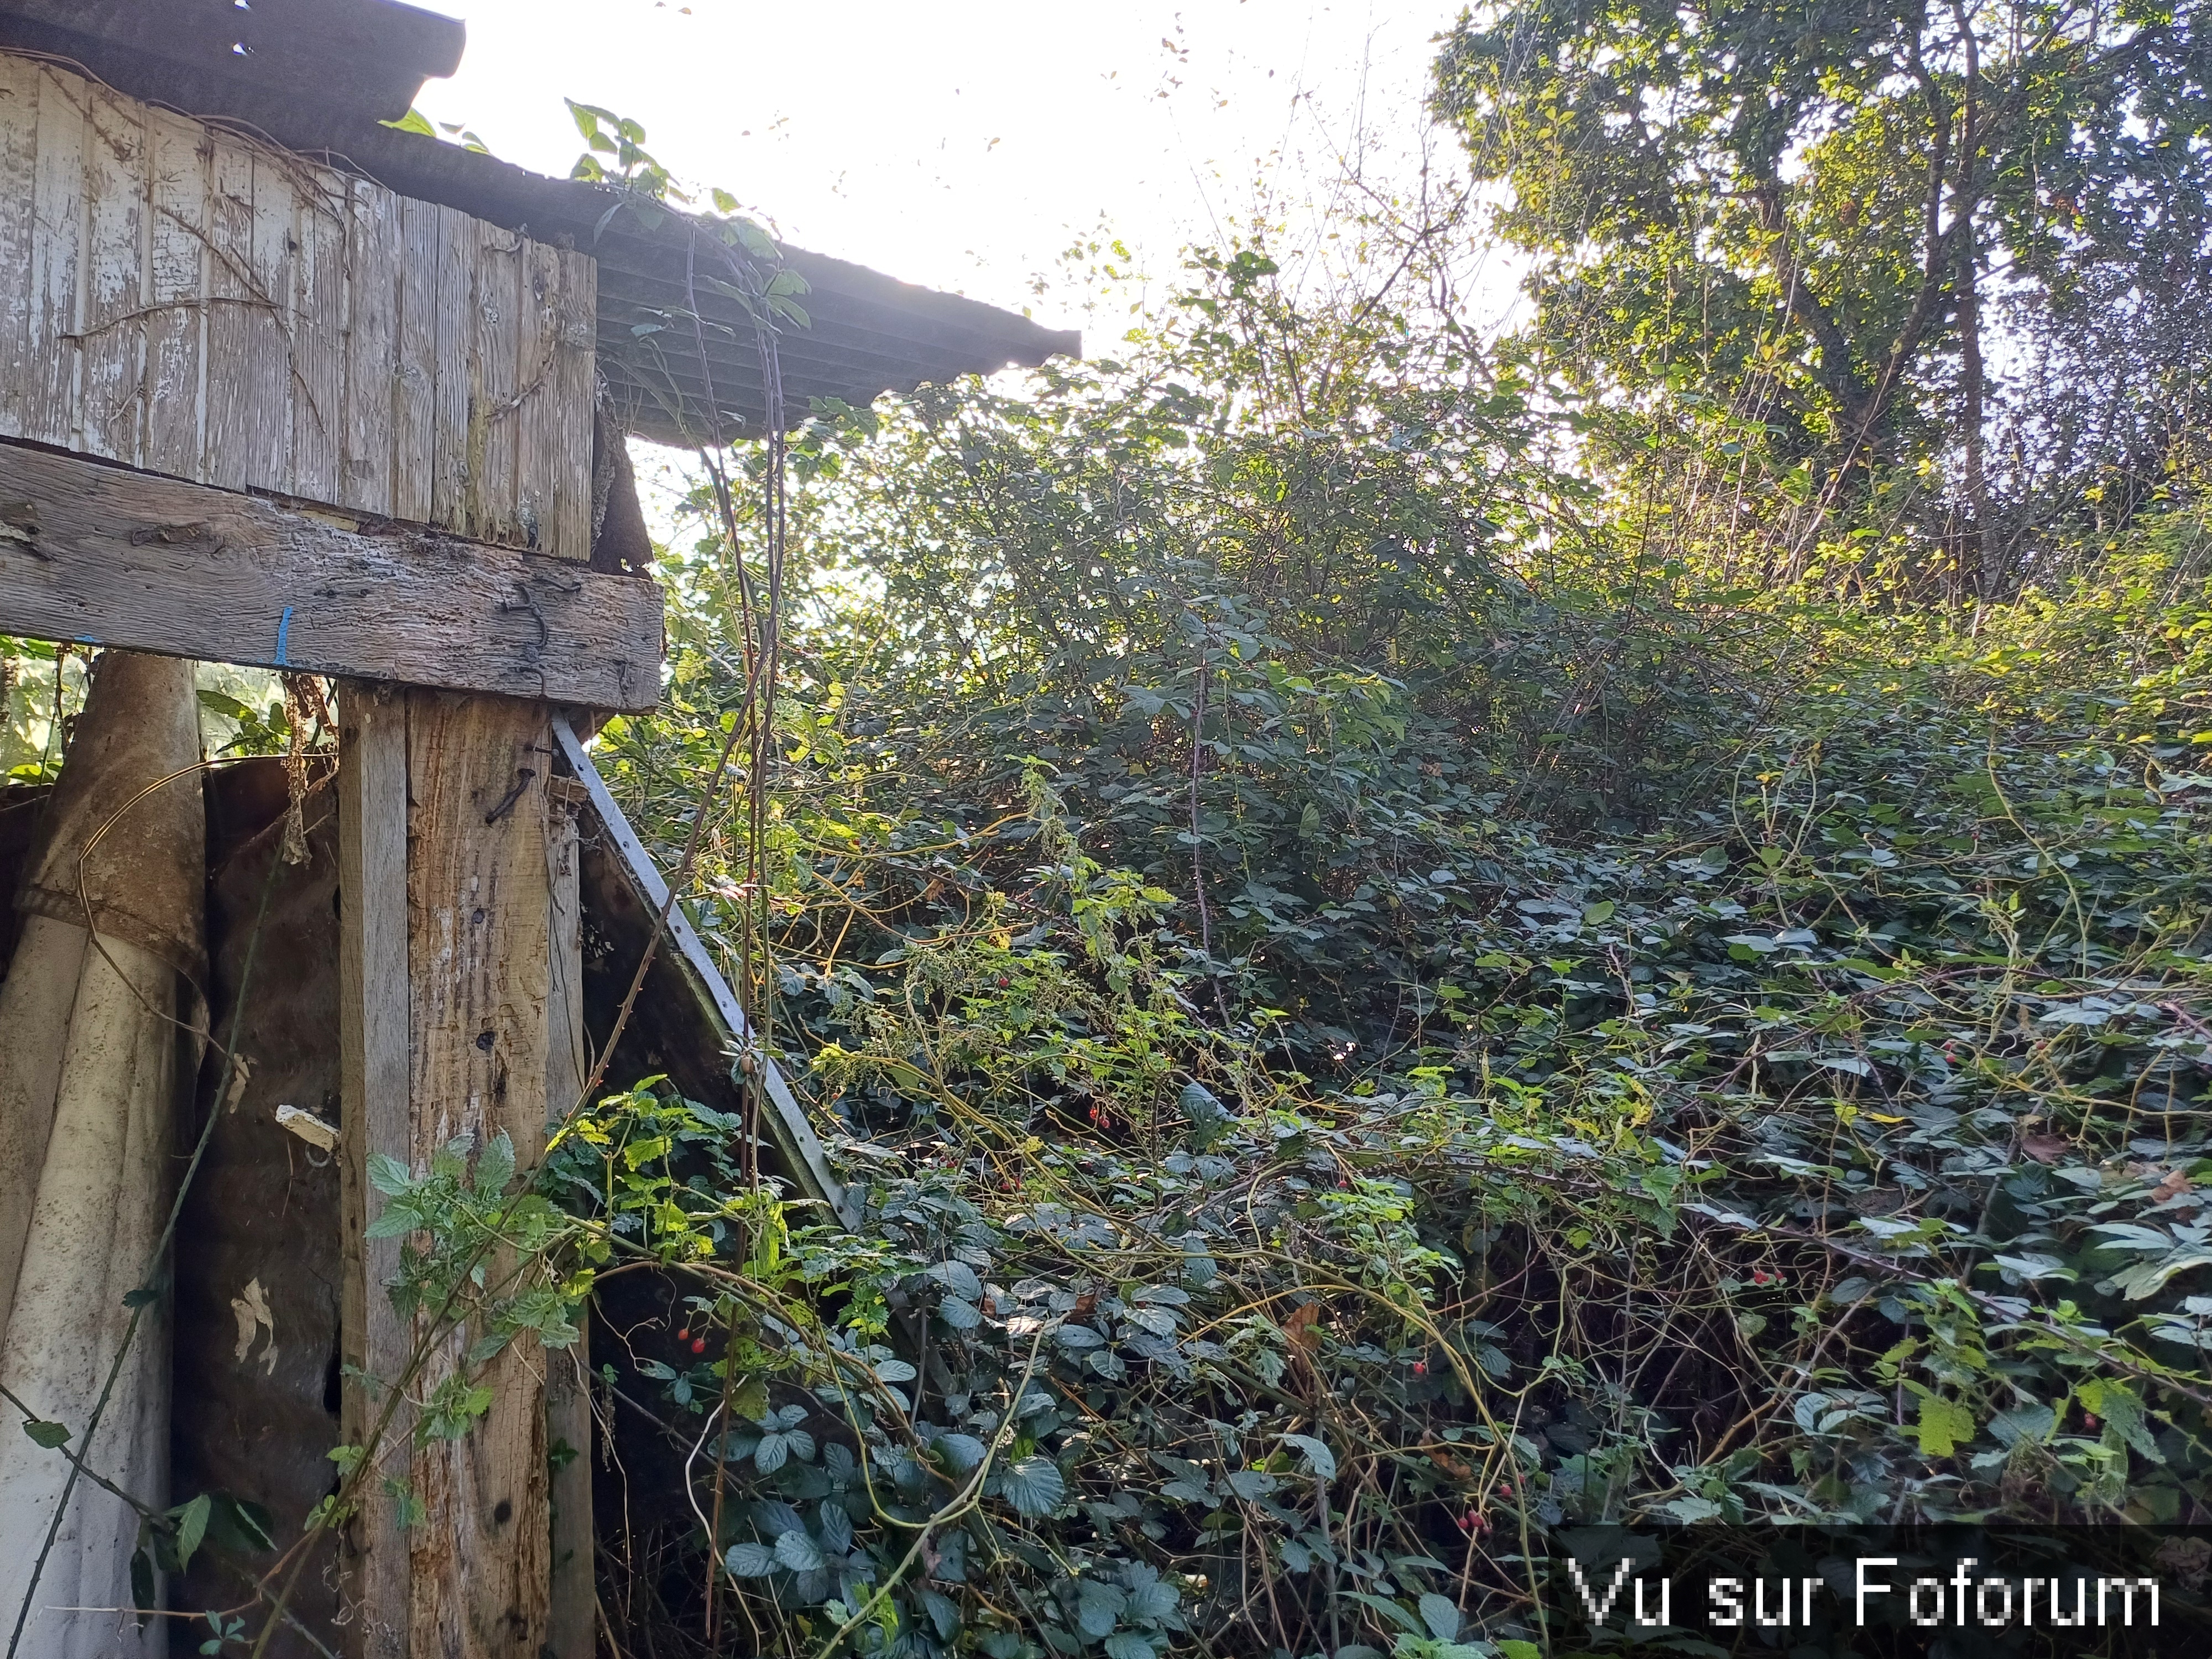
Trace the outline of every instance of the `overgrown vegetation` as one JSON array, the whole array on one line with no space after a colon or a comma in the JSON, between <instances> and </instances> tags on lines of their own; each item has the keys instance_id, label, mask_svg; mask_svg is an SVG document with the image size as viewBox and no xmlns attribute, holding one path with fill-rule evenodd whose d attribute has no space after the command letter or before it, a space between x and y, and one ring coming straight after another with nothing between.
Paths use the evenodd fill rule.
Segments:
<instances>
[{"instance_id":1,"label":"overgrown vegetation","mask_svg":"<svg viewBox=\"0 0 2212 1659\"><path fill-rule=\"evenodd\" d=\"M1323 245L1294 248L1267 229L1190 263L1182 290L1104 361L815 418L795 439L778 747L705 826L696 906L867 1204L857 1231L750 1196L732 1130L651 1080L595 1107L563 1169L570 1202L672 1273L667 1320L604 1333L612 1382L651 1383L692 1499L614 1542L604 1595L616 1638L670 1650L992 1654L1486 1652L1547 1641L1526 1559L1593 1521L2212 1520L2208 1367L2204 755L2212 614L2196 458L2179 441L2103 449L1985 566L1991 481L1960 468L1960 264L1890 229L1937 276L1919 380L1855 455L1814 362L1788 412L1695 366L1743 336L1735 312L1670 313L1689 349L1648 375L1599 354L1565 362L1550 298L1522 337L1477 341L1461 327L1462 252L1485 232L1470 193L1401 204L1355 180ZM742 696L747 656L729 635L757 526L677 538L676 677L664 714L609 729L600 761L673 864ZM1510 15L1453 41L1443 84L1455 109L1482 45L1534 26ZM2202 187L2202 121L2176 103L2163 176ZM1964 47L1908 19L1925 67ZM1870 68L1855 99L1923 97ZM1858 164L1920 179L1925 149ZM2139 43L2183 26L2112 19Z\"/></svg>"},{"instance_id":2,"label":"overgrown vegetation","mask_svg":"<svg viewBox=\"0 0 2212 1659\"><path fill-rule=\"evenodd\" d=\"M489 1401L471 1372L518 1338L562 1346L617 1277L659 1286L659 1317L591 1316L604 1421L657 1451L656 1476L608 1464L625 1528L601 1539L604 1632L619 1653L1524 1658L1551 1643L1533 1562L1578 1526L1619 1521L2212 1522L2207 802L2212 796L2212 591L2197 419L2206 260L2203 52L2185 10L1569 11L1536 3L1467 19L1443 45L1437 110L1473 160L1401 201L1353 165L1308 242L1261 217L1095 362L813 416L786 444L716 452L666 553L674 669L662 713L608 727L599 756L816 1116L863 1215L852 1228L792 1201L757 1169L750 1125L636 1078L581 1102L534 1178L500 1144L372 1171L436 1362L412 1376L416 1437L462 1437ZM1534 261L1527 326L1479 338L1464 324L1473 262L1501 244ZM601 179L667 194L637 124L578 106ZM723 238L769 331L804 323L757 235ZM277 748L306 717L210 690L228 744ZM47 702L11 702L17 775L43 777L68 669ZM332 1524L391 1449L342 1447ZM159 1537L187 1559L210 1521L205 1500ZM1119 281L1123 252L1090 247L1092 278Z\"/></svg>"}]
</instances>

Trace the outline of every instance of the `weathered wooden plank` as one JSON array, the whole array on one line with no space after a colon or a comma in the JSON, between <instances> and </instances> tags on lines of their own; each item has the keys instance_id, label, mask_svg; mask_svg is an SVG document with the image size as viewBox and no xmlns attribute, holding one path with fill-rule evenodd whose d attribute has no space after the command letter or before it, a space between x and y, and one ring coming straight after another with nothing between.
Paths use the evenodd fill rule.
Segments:
<instances>
[{"instance_id":1,"label":"weathered wooden plank","mask_svg":"<svg viewBox=\"0 0 2212 1659\"><path fill-rule=\"evenodd\" d=\"M289 343L295 410L291 434L292 493L313 501L336 502L338 499L344 378L342 354L348 285L346 182L333 173L301 167L295 173L294 239L297 246Z\"/></svg>"},{"instance_id":2,"label":"weathered wooden plank","mask_svg":"<svg viewBox=\"0 0 2212 1659\"><path fill-rule=\"evenodd\" d=\"M69 447L74 440L80 350L76 337L80 313L84 236L84 81L41 67L33 181L34 201L30 266L25 410L21 435L35 441Z\"/></svg>"},{"instance_id":3,"label":"weathered wooden plank","mask_svg":"<svg viewBox=\"0 0 2212 1659\"><path fill-rule=\"evenodd\" d=\"M345 351L346 411L343 433L340 505L391 516L394 502L394 415L398 291L396 281L399 228L398 198L380 186L356 179L349 185L349 319Z\"/></svg>"},{"instance_id":4,"label":"weathered wooden plank","mask_svg":"<svg viewBox=\"0 0 2212 1659\"><path fill-rule=\"evenodd\" d=\"M193 475L201 481L230 489L270 482L252 475L253 391L248 368L256 334L256 310L269 302L254 292L253 240L253 156L241 142L216 137L210 155L208 220L209 286L204 356L207 410L204 431L204 451Z\"/></svg>"},{"instance_id":5,"label":"weathered wooden plank","mask_svg":"<svg viewBox=\"0 0 2212 1659\"><path fill-rule=\"evenodd\" d=\"M568 562L398 526L364 530L331 513L293 510L256 498L9 444L0 446L0 631L179 655L623 709L648 708L657 701L662 641L660 593L653 583L583 570Z\"/></svg>"},{"instance_id":6,"label":"weathered wooden plank","mask_svg":"<svg viewBox=\"0 0 2212 1659\"><path fill-rule=\"evenodd\" d=\"M259 149L253 157L249 291L256 302L247 309L246 352L243 368L248 398L245 483L250 487L301 495L291 468L295 420L306 418L301 401L302 383L294 358L297 196L295 172L300 162Z\"/></svg>"},{"instance_id":7,"label":"weathered wooden plank","mask_svg":"<svg viewBox=\"0 0 2212 1659\"><path fill-rule=\"evenodd\" d=\"M434 313L434 356L432 428L434 436L430 522L456 529L466 524L471 495L471 408L475 277L478 231L477 222L458 210L439 206L437 214L439 252Z\"/></svg>"},{"instance_id":8,"label":"weathered wooden plank","mask_svg":"<svg viewBox=\"0 0 2212 1659\"><path fill-rule=\"evenodd\" d=\"M546 550L567 559L589 559L592 539L592 477L594 410L597 399L596 328L596 261L572 249L560 252L563 301L553 406L558 414L555 528Z\"/></svg>"},{"instance_id":9,"label":"weathered wooden plank","mask_svg":"<svg viewBox=\"0 0 2212 1659\"><path fill-rule=\"evenodd\" d=\"M28 355L32 290L35 163L40 78L38 66L26 58L0 54L0 434L23 436L31 370Z\"/></svg>"},{"instance_id":10,"label":"weathered wooden plank","mask_svg":"<svg viewBox=\"0 0 2212 1659\"><path fill-rule=\"evenodd\" d=\"M550 904L547 839L548 709L541 703L409 692L410 1165L422 1168L438 1148L459 1137L481 1148L502 1131L513 1140L520 1168L532 1167L542 1150L548 1089ZM412 1470L424 1518L410 1533L410 1655L536 1657L548 1634L550 1545L544 1396L539 1358L512 1344L472 1379L491 1390L490 1407L461 1440L433 1440L416 1449ZM431 1345L417 1387L433 1394L482 1332L465 1328Z\"/></svg>"},{"instance_id":11,"label":"weathered wooden plank","mask_svg":"<svg viewBox=\"0 0 2212 1659\"><path fill-rule=\"evenodd\" d=\"M443 254L440 210L432 204L404 198L398 204L401 228L398 251L398 328L393 421L394 452L392 516L416 521L432 520L432 481L437 451L435 415L437 308L440 265Z\"/></svg>"},{"instance_id":12,"label":"weathered wooden plank","mask_svg":"<svg viewBox=\"0 0 2212 1659\"><path fill-rule=\"evenodd\" d=\"M204 451L205 388L202 371L207 319L210 165L213 151L199 125L156 110L149 118L149 187L145 374L146 426L142 464L151 470L187 477L198 474Z\"/></svg>"},{"instance_id":13,"label":"weathered wooden plank","mask_svg":"<svg viewBox=\"0 0 2212 1659\"><path fill-rule=\"evenodd\" d=\"M527 266L526 240L496 226L478 222L470 429L471 505L466 523L469 533L483 540L514 544L522 540L516 521L516 501L520 398L519 320L525 307Z\"/></svg>"},{"instance_id":14,"label":"weathered wooden plank","mask_svg":"<svg viewBox=\"0 0 2212 1659\"><path fill-rule=\"evenodd\" d=\"M555 489L560 452L561 413L556 404L562 300L558 250L532 242L520 250L520 293L517 315L518 386L514 393L517 462L514 523L517 544L552 551L556 512Z\"/></svg>"},{"instance_id":15,"label":"weathered wooden plank","mask_svg":"<svg viewBox=\"0 0 2212 1659\"><path fill-rule=\"evenodd\" d=\"M569 1352L545 1353L551 1589L548 1641L555 1659L592 1659L596 1651L588 1345L587 1333ZM546 1123L562 1120L577 1103L591 1066L584 1016L579 829L574 802L550 790L547 844L550 889ZM573 792L574 783L562 780L561 788Z\"/></svg>"},{"instance_id":16,"label":"weathered wooden plank","mask_svg":"<svg viewBox=\"0 0 2212 1659\"><path fill-rule=\"evenodd\" d=\"M340 692L339 831L342 1147L341 1197L345 1276L341 1289L342 1354L357 1372L392 1382L405 1374L413 1334L383 1288L399 1271L399 1239L369 1240L364 1235L383 1204L365 1177L370 1155L408 1158L410 1039L407 888L407 708L404 693L351 681ZM411 1416L402 1402L380 1442L378 1474L361 1486L363 1505L344 1538L349 1659L407 1659L404 1610L408 1603L409 1554L383 1476L409 1474ZM342 1397L343 1443L363 1445L388 1397L349 1381Z\"/></svg>"},{"instance_id":17,"label":"weathered wooden plank","mask_svg":"<svg viewBox=\"0 0 2212 1659\"><path fill-rule=\"evenodd\" d=\"M77 337L82 354L76 445L82 452L139 465L143 455L143 356L145 330L145 204L149 189L143 106L100 88L88 89L85 161L88 235L83 307Z\"/></svg>"}]
</instances>

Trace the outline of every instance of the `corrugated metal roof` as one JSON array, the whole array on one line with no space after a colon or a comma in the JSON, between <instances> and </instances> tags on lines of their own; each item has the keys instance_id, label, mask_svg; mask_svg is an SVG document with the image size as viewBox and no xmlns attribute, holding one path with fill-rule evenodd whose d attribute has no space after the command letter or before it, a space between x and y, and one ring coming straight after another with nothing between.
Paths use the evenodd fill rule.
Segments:
<instances>
[{"instance_id":1,"label":"corrugated metal roof","mask_svg":"<svg viewBox=\"0 0 2212 1659\"><path fill-rule=\"evenodd\" d=\"M731 276L713 219L617 209L625 198L602 185L540 176L477 152L380 125L404 112L427 77L451 74L460 58L462 24L390 0L0 0L0 46L67 58L120 91L204 118L227 120L419 199L434 201L546 241L569 241L599 261L601 371L635 432L682 445L762 430L768 404L754 330L741 307L711 286ZM823 397L864 405L883 392L1080 352L1079 335L1050 331L1000 308L905 283L851 263L785 246L781 261L809 283L798 300L811 325L781 329L776 346L787 419Z\"/></svg>"},{"instance_id":2,"label":"corrugated metal roof","mask_svg":"<svg viewBox=\"0 0 2212 1659\"><path fill-rule=\"evenodd\" d=\"M326 106L374 120L404 116L424 80L453 74L461 59L466 33L461 22L392 0L3 0L0 19L32 36L21 43L74 57L88 51L129 74L167 76L177 90L163 100L194 114L228 112L225 103L248 88L311 95Z\"/></svg>"}]
</instances>

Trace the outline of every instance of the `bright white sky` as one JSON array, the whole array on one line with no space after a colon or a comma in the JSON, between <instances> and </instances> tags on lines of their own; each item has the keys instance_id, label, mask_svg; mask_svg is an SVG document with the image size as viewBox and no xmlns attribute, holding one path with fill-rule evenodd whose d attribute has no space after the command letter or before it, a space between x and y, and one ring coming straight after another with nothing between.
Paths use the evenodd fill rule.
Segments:
<instances>
[{"instance_id":1,"label":"bright white sky","mask_svg":"<svg viewBox=\"0 0 2212 1659\"><path fill-rule=\"evenodd\" d=\"M773 5L729 0L422 0L467 21L470 46L458 76L425 86L420 106L434 120L467 123L499 156L539 171L564 174L582 147L562 99L595 104L642 123L649 150L683 180L726 188L794 244L1035 315L1050 326L1083 325L1083 295L1052 276L1060 251L1103 226L1131 246L1151 276L1171 276L1181 245L1244 208L1262 171L1291 193L1364 122L1401 143L1417 132L1433 38L1457 13L1455 0L951 0Z\"/></svg>"}]
</instances>

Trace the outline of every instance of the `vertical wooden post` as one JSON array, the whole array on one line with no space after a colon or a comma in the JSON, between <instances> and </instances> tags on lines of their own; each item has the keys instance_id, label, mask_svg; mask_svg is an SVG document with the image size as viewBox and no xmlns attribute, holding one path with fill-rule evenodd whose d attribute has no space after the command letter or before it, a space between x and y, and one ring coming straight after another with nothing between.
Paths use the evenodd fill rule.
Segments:
<instances>
[{"instance_id":1,"label":"vertical wooden post","mask_svg":"<svg viewBox=\"0 0 2212 1659\"><path fill-rule=\"evenodd\" d=\"M550 919L545 781L550 770L550 712L542 705L414 690L409 693L409 967L410 983L410 1164L421 1169L438 1148L459 1137L480 1147L503 1130L512 1140L519 1168L532 1168L543 1150L547 1082ZM541 1356L518 1343L491 1361L477 1381L492 1392L489 1410L461 1439L429 1441L413 1459L423 1522L410 1534L411 1659L538 1659L548 1632L550 1525ZM423 1368L417 1388L425 1397L460 1369L477 1331L462 1329L441 1340Z\"/></svg>"},{"instance_id":2,"label":"vertical wooden post","mask_svg":"<svg viewBox=\"0 0 2212 1659\"><path fill-rule=\"evenodd\" d=\"M596 1650L588 1323L579 1319L584 1334L568 1352L546 1354L546 1411L549 1448L562 1460L550 1475L552 1580L549 1645L553 1659L592 1659ZM548 853L551 884L547 1121L558 1122L574 1107L591 1069L583 1006L579 834L572 780L556 780L556 797L549 816Z\"/></svg>"},{"instance_id":3,"label":"vertical wooden post","mask_svg":"<svg viewBox=\"0 0 2212 1659\"><path fill-rule=\"evenodd\" d=\"M362 1175L367 1156L383 1151L419 1172L439 1148L459 1139L478 1149L505 1131L524 1170L543 1153L553 1019L548 1011L553 898L548 844L549 711L543 704L413 690L380 702L362 689L342 722L343 834L346 952L347 1352L376 1376L398 1377L431 1330L410 1322L388 1345L380 1321L399 1325L382 1287L397 1264L382 1265L360 1237L378 1201ZM549 1635L550 1542L543 1356L530 1344L513 1346L470 1380L491 1390L490 1407L463 1437L409 1448L407 1423L397 1423L380 1470L407 1481L417 1515L403 1535L378 1479L356 1527L354 1650L367 1659L538 1659ZM462 1370L478 1330L464 1328L428 1344L408 1393L425 1399ZM379 1404L360 1388L349 1389L348 1425L373 1421ZM494 1284L508 1264L487 1264Z\"/></svg>"},{"instance_id":4,"label":"vertical wooden post","mask_svg":"<svg viewBox=\"0 0 2212 1659\"><path fill-rule=\"evenodd\" d=\"M383 1201L365 1182L366 1160L379 1152L405 1161L410 1153L407 862L407 708L404 694L350 682L340 691L339 872L342 1079L342 1355L351 1370L343 1395L342 1432L346 1444L362 1445L386 1404L354 1379L361 1376L396 1379L405 1367L412 1335L383 1289L399 1269L399 1240L364 1238ZM408 1553L381 1472L406 1477L411 1421L402 1411L387 1425L377 1473L362 1483L363 1504L346 1538L347 1650L352 1659L407 1659Z\"/></svg>"}]
</instances>

